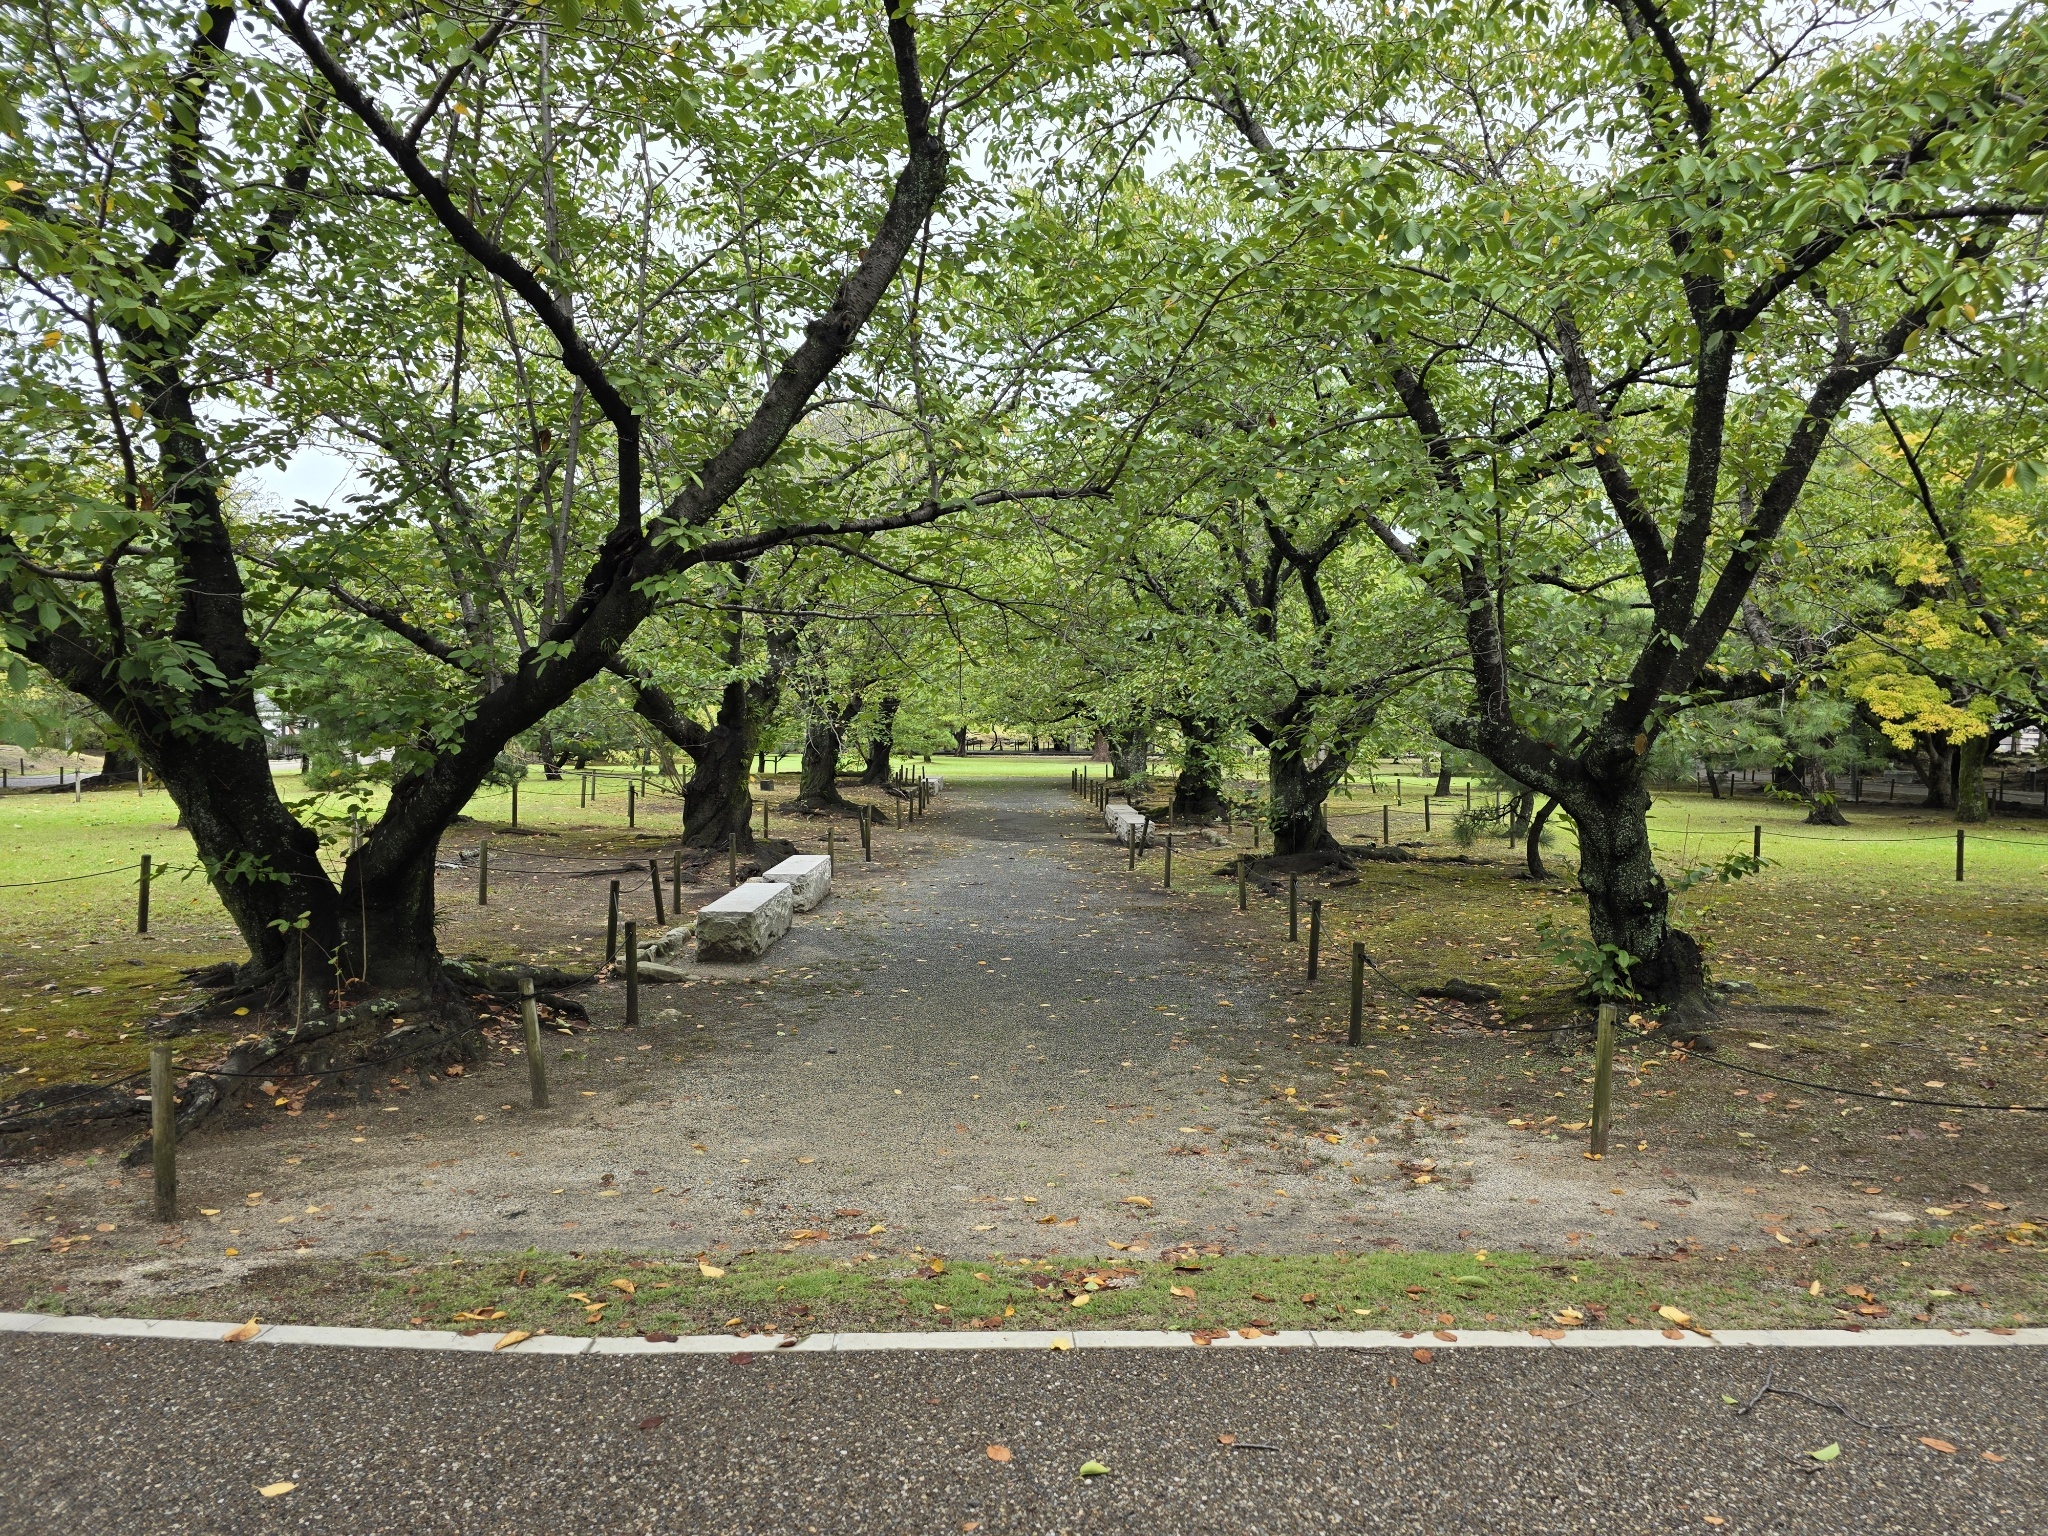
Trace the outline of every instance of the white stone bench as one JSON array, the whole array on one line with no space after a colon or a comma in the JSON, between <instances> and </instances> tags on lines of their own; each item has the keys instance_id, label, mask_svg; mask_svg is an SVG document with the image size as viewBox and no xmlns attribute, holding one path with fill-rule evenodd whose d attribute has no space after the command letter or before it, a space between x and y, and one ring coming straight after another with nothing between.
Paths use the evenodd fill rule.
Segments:
<instances>
[{"instance_id":1,"label":"white stone bench","mask_svg":"<svg viewBox=\"0 0 2048 1536\"><path fill-rule=\"evenodd\" d=\"M817 907L830 893L832 878L832 861L830 855L793 855L767 870L760 878L766 881L783 883L791 888L794 911L805 912Z\"/></svg>"},{"instance_id":2,"label":"white stone bench","mask_svg":"<svg viewBox=\"0 0 2048 1536\"><path fill-rule=\"evenodd\" d=\"M1104 809L1104 821L1107 828L1119 843L1127 842L1134 834L1141 842L1145 837L1149 819L1141 812L1126 804L1111 804Z\"/></svg>"},{"instance_id":3,"label":"white stone bench","mask_svg":"<svg viewBox=\"0 0 2048 1536\"><path fill-rule=\"evenodd\" d=\"M779 882L755 881L736 887L699 910L696 921L698 961L752 959L764 953L790 929L794 911L791 887Z\"/></svg>"}]
</instances>

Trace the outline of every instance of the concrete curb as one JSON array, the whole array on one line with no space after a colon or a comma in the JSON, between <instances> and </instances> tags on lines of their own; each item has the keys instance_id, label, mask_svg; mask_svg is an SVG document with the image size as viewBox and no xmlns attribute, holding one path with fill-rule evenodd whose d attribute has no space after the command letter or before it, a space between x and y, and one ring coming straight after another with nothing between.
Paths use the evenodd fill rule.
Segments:
<instances>
[{"instance_id":1,"label":"concrete curb","mask_svg":"<svg viewBox=\"0 0 2048 1536\"><path fill-rule=\"evenodd\" d=\"M1189 1333L1143 1330L1008 1331L944 1333L820 1333L798 1339L787 1335L695 1335L662 1342L633 1336L594 1338L540 1334L498 1350L501 1333L262 1324L246 1343L514 1355L730 1355L737 1352L805 1354L888 1351L1088 1351L1108 1349L1254 1348L1362 1350L1467 1349L1692 1349L1726 1347L1819 1349L2048 1346L2048 1327L1994 1333L1984 1329L1798 1330L1728 1330L1710 1334L1683 1332L1675 1339L1655 1330L1572 1330L1553 1340L1525 1332L1477 1331L1405 1334L1388 1331L1279 1330L1248 1339L1232 1333L1201 1347ZM90 1317L0 1312L0 1333L222 1342L238 1323Z\"/></svg>"}]
</instances>

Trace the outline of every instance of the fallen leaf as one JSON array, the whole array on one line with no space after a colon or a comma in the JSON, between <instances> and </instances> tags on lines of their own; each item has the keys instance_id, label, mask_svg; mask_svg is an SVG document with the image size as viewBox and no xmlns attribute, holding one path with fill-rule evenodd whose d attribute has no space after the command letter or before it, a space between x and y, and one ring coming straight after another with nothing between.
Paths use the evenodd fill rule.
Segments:
<instances>
[{"instance_id":1,"label":"fallen leaf","mask_svg":"<svg viewBox=\"0 0 2048 1536\"><path fill-rule=\"evenodd\" d=\"M1000 1444L991 1444L986 1447L986 1455L989 1460L1000 1463L1009 1463L1012 1459L1013 1454L1008 1447Z\"/></svg>"},{"instance_id":2,"label":"fallen leaf","mask_svg":"<svg viewBox=\"0 0 2048 1536\"><path fill-rule=\"evenodd\" d=\"M750 1363L756 1358L752 1353L743 1351L734 1353L728 1356L729 1363L741 1364Z\"/></svg>"},{"instance_id":3,"label":"fallen leaf","mask_svg":"<svg viewBox=\"0 0 2048 1536\"><path fill-rule=\"evenodd\" d=\"M1070 1305L1074 1307L1080 1307L1088 1305L1092 1299L1092 1293L1084 1292L1073 1297Z\"/></svg>"},{"instance_id":4,"label":"fallen leaf","mask_svg":"<svg viewBox=\"0 0 2048 1536\"><path fill-rule=\"evenodd\" d=\"M636 1426L640 1431L651 1431L659 1427L664 1421L665 1415L654 1415L640 1421Z\"/></svg>"},{"instance_id":5,"label":"fallen leaf","mask_svg":"<svg viewBox=\"0 0 2048 1536\"><path fill-rule=\"evenodd\" d=\"M1681 1340L1686 1336L1682 1330L1674 1328L1661 1330L1663 1337L1669 1340Z\"/></svg>"},{"instance_id":6,"label":"fallen leaf","mask_svg":"<svg viewBox=\"0 0 2048 1536\"><path fill-rule=\"evenodd\" d=\"M266 1485L262 1485L257 1490L262 1497L267 1498L279 1497L292 1491L298 1486L296 1482L290 1481L281 1481Z\"/></svg>"},{"instance_id":7,"label":"fallen leaf","mask_svg":"<svg viewBox=\"0 0 2048 1536\"><path fill-rule=\"evenodd\" d=\"M1098 1461L1091 1460L1083 1462L1076 1475L1084 1478L1104 1475L1108 1474L1110 1469Z\"/></svg>"},{"instance_id":8,"label":"fallen leaf","mask_svg":"<svg viewBox=\"0 0 2048 1536\"><path fill-rule=\"evenodd\" d=\"M260 1331L260 1326L257 1318L253 1317L245 1323L231 1330L222 1336L222 1342L244 1342L254 1338Z\"/></svg>"},{"instance_id":9,"label":"fallen leaf","mask_svg":"<svg viewBox=\"0 0 2048 1536\"><path fill-rule=\"evenodd\" d=\"M1457 1342L1457 1337L1454 1333L1440 1329L1434 1331L1432 1336L1442 1342Z\"/></svg>"},{"instance_id":10,"label":"fallen leaf","mask_svg":"<svg viewBox=\"0 0 2048 1536\"><path fill-rule=\"evenodd\" d=\"M1433 1352L1426 1348L1417 1348L1412 1351L1412 1357L1417 1363L1426 1364L1433 1362Z\"/></svg>"},{"instance_id":11,"label":"fallen leaf","mask_svg":"<svg viewBox=\"0 0 2048 1536\"><path fill-rule=\"evenodd\" d=\"M1727 1524L1725 1517L1714 1515L1707 1515L1703 1516L1704 1522L1717 1527Z\"/></svg>"},{"instance_id":12,"label":"fallen leaf","mask_svg":"<svg viewBox=\"0 0 2048 1536\"><path fill-rule=\"evenodd\" d=\"M699 1270L702 1277L713 1279L722 1278L727 1274L725 1270L706 1261L699 1260Z\"/></svg>"},{"instance_id":13,"label":"fallen leaf","mask_svg":"<svg viewBox=\"0 0 2048 1536\"><path fill-rule=\"evenodd\" d=\"M1817 1297L1823 1294L1823 1288L1820 1280L1815 1280L1808 1286L1808 1294Z\"/></svg>"},{"instance_id":14,"label":"fallen leaf","mask_svg":"<svg viewBox=\"0 0 2048 1536\"><path fill-rule=\"evenodd\" d=\"M503 1335L493 1346L493 1352L503 1350L524 1341L532 1336L529 1331L521 1330L513 1330Z\"/></svg>"},{"instance_id":15,"label":"fallen leaf","mask_svg":"<svg viewBox=\"0 0 2048 1536\"><path fill-rule=\"evenodd\" d=\"M1939 1438L1923 1436L1918 1438L1918 1443L1930 1449L1943 1454L1954 1454L1958 1450L1955 1445Z\"/></svg>"},{"instance_id":16,"label":"fallen leaf","mask_svg":"<svg viewBox=\"0 0 2048 1536\"><path fill-rule=\"evenodd\" d=\"M1056 1337L1049 1341L1049 1349L1056 1351L1071 1351L1071 1341L1064 1336Z\"/></svg>"},{"instance_id":17,"label":"fallen leaf","mask_svg":"<svg viewBox=\"0 0 2048 1536\"><path fill-rule=\"evenodd\" d=\"M1235 1444L1237 1438L1234 1433L1225 1432L1217 1434L1217 1443L1228 1446Z\"/></svg>"},{"instance_id":18,"label":"fallen leaf","mask_svg":"<svg viewBox=\"0 0 2048 1536\"><path fill-rule=\"evenodd\" d=\"M1670 1322L1681 1327L1688 1325L1692 1322L1691 1316L1672 1305L1664 1304L1656 1309L1658 1314Z\"/></svg>"},{"instance_id":19,"label":"fallen leaf","mask_svg":"<svg viewBox=\"0 0 2048 1536\"><path fill-rule=\"evenodd\" d=\"M636 1295L637 1285L633 1280L625 1278L619 1278L607 1282L609 1286L622 1292L628 1296Z\"/></svg>"},{"instance_id":20,"label":"fallen leaf","mask_svg":"<svg viewBox=\"0 0 2048 1536\"><path fill-rule=\"evenodd\" d=\"M2001 1463L2007 1458L1997 1453L1987 1451L1980 1453L1980 1459L1992 1463Z\"/></svg>"},{"instance_id":21,"label":"fallen leaf","mask_svg":"<svg viewBox=\"0 0 2048 1536\"><path fill-rule=\"evenodd\" d=\"M1170 1286L1170 1295L1183 1299L1194 1300L1196 1294L1193 1288L1184 1286Z\"/></svg>"},{"instance_id":22,"label":"fallen leaf","mask_svg":"<svg viewBox=\"0 0 2048 1536\"><path fill-rule=\"evenodd\" d=\"M1831 1462L1840 1456L1841 1450L1839 1443L1831 1443L1823 1447L1808 1453L1811 1459L1817 1462L1824 1463Z\"/></svg>"},{"instance_id":23,"label":"fallen leaf","mask_svg":"<svg viewBox=\"0 0 2048 1536\"><path fill-rule=\"evenodd\" d=\"M453 1315L452 1321L473 1321L482 1322L500 1320L508 1315L503 1311L496 1309L485 1309L481 1310L460 1312Z\"/></svg>"},{"instance_id":24,"label":"fallen leaf","mask_svg":"<svg viewBox=\"0 0 2048 1536\"><path fill-rule=\"evenodd\" d=\"M1150 1209L1152 1204L1149 1198L1141 1196L1130 1196L1123 1199L1123 1204Z\"/></svg>"}]
</instances>

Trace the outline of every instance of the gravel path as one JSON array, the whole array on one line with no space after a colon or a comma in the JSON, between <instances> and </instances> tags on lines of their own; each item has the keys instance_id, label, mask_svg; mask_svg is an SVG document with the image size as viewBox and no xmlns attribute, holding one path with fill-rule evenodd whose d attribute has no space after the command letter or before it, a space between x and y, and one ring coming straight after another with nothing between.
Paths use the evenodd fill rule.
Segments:
<instances>
[{"instance_id":1,"label":"gravel path","mask_svg":"<svg viewBox=\"0 0 2048 1536\"><path fill-rule=\"evenodd\" d=\"M1342 966L1304 997L1281 911L1157 888L1157 868L1128 875L1123 854L1061 786L1016 782L948 789L923 824L888 839L881 863L843 859L836 894L756 967L703 967L707 980L646 988L641 1029L621 1030L622 987L588 991L596 1032L549 1045L555 1110L525 1109L524 1063L508 1058L429 1090L388 1088L355 1114L305 1116L196 1139L180 1153L183 1203L186 1241L167 1255L144 1218L144 1185L69 1163L10 1171L0 1213L14 1231L91 1230L114 1275L182 1290L298 1254L326 1258L390 1248L621 1249L664 1254L786 1246L796 1231L831 1233L818 1252L917 1247L945 1253L1141 1253L1190 1239L1240 1252L1316 1252L1367 1246L1540 1248L1581 1253L1643 1251L1648 1220L1711 1244L1767 1242L1750 1199L1680 1183L1627 1152L1598 1167L1573 1145L1513 1136L1482 1116L1417 1119L1361 1058L1347 1085L1308 1065L1348 1058L1294 1018L1341 1013ZM1218 860L1183 857L1181 883ZM1445 1048L1505 1049L1499 1042L1450 1040Z\"/></svg>"},{"instance_id":2,"label":"gravel path","mask_svg":"<svg viewBox=\"0 0 2048 1536\"><path fill-rule=\"evenodd\" d=\"M1402 1352L1150 1352L539 1360L15 1336L0 1340L11 1411L0 1418L0 1462L12 1470L0 1532L242 1533L644 1533L1121 1532L1664 1533L2021 1532L2048 1527L2042 1476L2048 1433L2032 1350L1844 1351L1441 1352L1427 1365ZM1748 1417L1735 1412L1769 1381L1809 1396L1765 1396ZM1093 1459L1108 1475L1076 1476Z\"/></svg>"}]
</instances>

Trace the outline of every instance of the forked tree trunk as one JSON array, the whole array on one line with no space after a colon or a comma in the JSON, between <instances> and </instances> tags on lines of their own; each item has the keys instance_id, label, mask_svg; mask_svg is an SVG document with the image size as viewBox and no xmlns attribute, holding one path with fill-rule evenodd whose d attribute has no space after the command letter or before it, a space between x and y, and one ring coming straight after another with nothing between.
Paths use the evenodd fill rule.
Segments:
<instances>
[{"instance_id":1,"label":"forked tree trunk","mask_svg":"<svg viewBox=\"0 0 2048 1536\"><path fill-rule=\"evenodd\" d=\"M1950 808L1952 804L1951 762L1954 749L1941 737L1918 737L1916 741L1913 754L1927 791L1921 805L1926 808Z\"/></svg>"},{"instance_id":2,"label":"forked tree trunk","mask_svg":"<svg viewBox=\"0 0 2048 1536\"><path fill-rule=\"evenodd\" d=\"M837 789L837 776L843 728L835 715L829 715L807 722L802 750L799 793L795 809L806 811L849 809L850 805ZM853 708L856 713L860 704L856 698Z\"/></svg>"},{"instance_id":3,"label":"forked tree trunk","mask_svg":"<svg viewBox=\"0 0 2048 1536\"><path fill-rule=\"evenodd\" d=\"M1149 762L1151 743L1151 726L1149 721L1139 725L1130 726L1114 734L1110 743L1110 753L1114 776L1122 781L1134 779L1146 773Z\"/></svg>"},{"instance_id":4,"label":"forked tree trunk","mask_svg":"<svg viewBox=\"0 0 2048 1536\"><path fill-rule=\"evenodd\" d=\"M1317 852L1342 852L1327 826L1326 809L1327 795L1348 768L1348 757L1328 751L1314 764L1305 761L1291 738L1284 737L1269 744L1268 763L1270 808L1269 821L1275 857Z\"/></svg>"},{"instance_id":5,"label":"forked tree trunk","mask_svg":"<svg viewBox=\"0 0 2048 1536\"><path fill-rule=\"evenodd\" d=\"M692 770L684 788L684 845L702 848L723 848L734 840L741 853L753 850L751 778L749 770L757 753L762 722L773 704L772 697L758 697L770 689L735 680L724 688L716 721L698 744L679 742L692 759Z\"/></svg>"},{"instance_id":6,"label":"forked tree trunk","mask_svg":"<svg viewBox=\"0 0 2048 1536\"><path fill-rule=\"evenodd\" d=\"M1547 821L1558 806L1558 801L1553 798L1546 798L1531 820L1527 829L1525 844L1525 866L1528 877L1533 880L1545 880L1549 878L1542 854L1542 838Z\"/></svg>"},{"instance_id":7,"label":"forked tree trunk","mask_svg":"<svg viewBox=\"0 0 2048 1536\"><path fill-rule=\"evenodd\" d=\"M1841 810L1834 789L1833 776L1820 759L1814 758L1801 760L1803 794L1808 806L1805 825L1848 826L1848 820Z\"/></svg>"}]
</instances>

